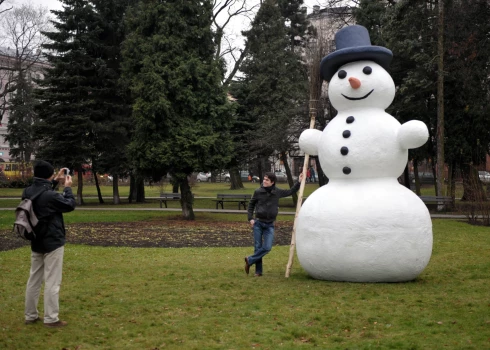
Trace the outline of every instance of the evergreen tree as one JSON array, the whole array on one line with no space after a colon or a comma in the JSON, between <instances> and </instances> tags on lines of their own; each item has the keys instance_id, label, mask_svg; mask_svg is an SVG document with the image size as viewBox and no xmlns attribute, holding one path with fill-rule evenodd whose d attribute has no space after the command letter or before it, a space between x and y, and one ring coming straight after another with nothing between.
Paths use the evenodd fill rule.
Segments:
<instances>
[{"instance_id":1,"label":"evergreen tree","mask_svg":"<svg viewBox=\"0 0 490 350\"><path fill-rule=\"evenodd\" d=\"M33 84L26 79L27 71L19 71L17 79L16 90L13 98L10 102L10 114L7 128L8 132L5 139L10 145L10 154L16 159L26 164L29 163L34 152L36 144L33 138L33 124L36 116L34 111L35 101L33 94Z\"/></svg>"},{"instance_id":2,"label":"evergreen tree","mask_svg":"<svg viewBox=\"0 0 490 350\"><path fill-rule=\"evenodd\" d=\"M54 11L59 21L53 21L57 32L43 33L54 42L44 46L54 52L47 56L53 68L48 68L45 79L40 82L39 96L42 100L39 110L39 121L36 126L36 134L42 145L38 156L52 160L57 165L67 165L78 170L78 201L82 204L82 164L91 164L100 202L103 202L97 176L97 172L109 172L113 175L114 203L120 203L117 184L118 175L127 173L126 146L128 142L129 118L129 107L125 90L119 85L121 56L120 45L124 37L122 21L128 4L128 0L64 0L64 11Z\"/></svg>"},{"instance_id":3,"label":"evergreen tree","mask_svg":"<svg viewBox=\"0 0 490 350\"><path fill-rule=\"evenodd\" d=\"M192 195L187 176L200 169L221 168L228 163L232 146L229 132L231 121L230 105L221 84L222 72L220 62L214 59L214 51L213 34L211 30L211 3L174 0L167 1L143 0L128 13L127 24L129 33L123 45L123 75L134 99L133 112L134 133L129 147L132 160L139 172L159 178L168 171L179 185L182 196L181 204L184 218L194 220L194 213L192 209Z\"/></svg>"},{"instance_id":4,"label":"evergreen tree","mask_svg":"<svg viewBox=\"0 0 490 350\"><path fill-rule=\"evenodd\" d=\"M293 123L305 109L307 94L307 81L306 68L302 63L299 55L295 50L280 8L276 0L265 0L253 22L250 30L244 33L247 39L250 50L241 69L244 74L239 101L243 114L241 118L254 125L253 129L247 134L249 151L257 156L260 177L262 175L262 162L275 152L279 153L289 173L285 157L299 133L292 128ZM290 184L292 185L292 179L289 175Z\"/></svg>"},{"instance_id":5,"label":"evergreen tree","mask_svg":"<svg viewBox=\"0 0 490 350\"><path fill-rule=\"evenodd\" d=\"M475 189L477 174L472 165L483 164L490 141L488 112L489 100L489 73L488 57L490 50L490 42L488 41L490 5L486 0L449 1L446 5L445 36L445 101L445 156L451 176L457 168L462 172L465 188L464 198L481 198L482 189ZM400 1L393 6L387 4L380 0L374 1L363 0L356 12L356 18L360 24L367 26L370 30L373 44L386 46L394 52L394 58L391 67L391 73L398 88L394 102L389 111L402 122L411 119L420 119L428 125L431 137L424 148L409 151L415 161L422 158L435 158L436 143L435 136L437 116L437 86L436 46L437 40L437 8L432 0ZM454 196L454 189L449 182L449 193Z\"/></svg>"},{"instance_id":6,"label":"evergreen tree","mask_svg":"<svg viewBox=\"0 0 490 350\"><path fill-rule=\"evenodd\" d=\"M88 55L87 50L100 30L97 23L94 10L87 0L62 0L63 10L59 11L52 11L58 19L51 21L57 31L42 33L53 41L43 46L50 51L46 56L50 66L46 70L44 80L39 82L40 88L36 90L40 103L38 110L38 118L35 125L35 135L41 146L37 153L37 157L49 160L56 166L68 166L78 172L78 183L77 200L78 204L83 204L83 188L82 165L90 163L91 155L94 154L92 114L97 107L93 98L93 88L97 80L95 58Z\"/></svg>"},{"instance_id":7,"label":"evergreen tree","mask_svg":"<svg viewBox=\"0 0 490 350\"><path fill-rule=\"evenodd\" d=\"M118 185L118 177L129 175L129 161L127 155L127 147L129 143L131 123L130 118L130 105L128 89L120 83L122 58L121 51L121 45L125 37L124 22L124 16L129 4L137 1L119 0L92 0L96 13L96 20L100 29L96 38L87 52L96 58L97 76L97 84L93 86L91 96L94 100L96 108L90 117L93 124L93 147L95 151L91 157L93 170L103 173L110 173L113 177L113 200L115 204L120 204Z\"/></svg>"}]
</instances>

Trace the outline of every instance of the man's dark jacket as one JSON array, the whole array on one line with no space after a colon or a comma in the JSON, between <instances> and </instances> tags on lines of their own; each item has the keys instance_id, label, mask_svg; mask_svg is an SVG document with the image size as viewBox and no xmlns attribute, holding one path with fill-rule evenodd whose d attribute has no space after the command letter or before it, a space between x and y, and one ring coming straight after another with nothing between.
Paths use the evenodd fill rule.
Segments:
<instances>
[{"instance_id":1,"label":"man's dark jacket","mask_svg":"<svg viewBox=\"0 0 490 350\"><path fill-rule=\"evenodd\" d=\"M275 184L270 187L270 191L262 186L254 192L253 196L249 203L248 210L248 221L253 220L254 209L256 214L256 218L260 221L270 223L275 221L278 213L279 199L281 198L290 196L298 191L300 187L300 183L298 181L290 190L283 190L275 187Z\"/></svg>"},{"instance_id":2,"label":"man's dark jacket","mask_svg":"<svg viewBox=\"0 0 490 350\"><path fill-rule=\"evenodd\" d=\"M41 195L34 200L33 207L35 213L40 222L35 230L38 234L35 240L31 241L31 247L32 251L45 254L53 251L65 245L65 228L62 213L70 212L75 209L76 204L71 187L64 187L63 194L57 193L54 189L58 183L57 181L51 181L35 177L32 185L24 190L22 195L22 199L29 198L39 192L44 191Z\"/></svg>"}]
</instances>

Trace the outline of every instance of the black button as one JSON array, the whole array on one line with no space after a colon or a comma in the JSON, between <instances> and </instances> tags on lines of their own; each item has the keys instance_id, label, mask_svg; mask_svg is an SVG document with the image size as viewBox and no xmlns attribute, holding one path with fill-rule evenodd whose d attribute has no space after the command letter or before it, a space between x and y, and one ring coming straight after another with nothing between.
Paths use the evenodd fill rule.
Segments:
<instances>
[{"instance_id":1,"label":"black button","mask_svg":"<svg viewBox=\"0 0 490 350\"><path fill-rule=\"evenodd\" d=\"M343 173L346 175L350 174L351 173L351 169L348 167L344 167L343 169Z\"/></svg>"},{"instance_id":2,"label":"black button","mask_svg":"<svg viewBox=\"0 0 490 350\"><path fill-rule=\"evenodd\" d=\"M343 131L343 134L342 134L344 138L349 138L351 136L351 132L348 130Z\"/></svg>"},{"instance_id":3,"label":"black button","mask_svg":"<svg viewBox=\"0 0 490 350\"><path fill-rule=\"evenodd\" d=\"M341 79L344 79L347 75L346 71L342 70L341 69L338 73L338 77Z\"/></svg>"},{"instance_id":4,"label":"black button","mask_svg":"<svg viewBox=\"0 0 490 350\"><path fill-rule=\"evenodd\" d=\"M348 154L349 151L347 147L343 146L340 151L343 156L344 154L344 156Z\"/></svg>"},{"instance_id":5,"label":"black button","mask_svg":"<svg viewBox=\"0 0 490 350\"><path fill-rule=\"evenodd\" d=\"M349 124L353 123L355 120L356 119L352 116L348 116L350 117L347 117L346 122Z\"/></svg>"}]
</instances>

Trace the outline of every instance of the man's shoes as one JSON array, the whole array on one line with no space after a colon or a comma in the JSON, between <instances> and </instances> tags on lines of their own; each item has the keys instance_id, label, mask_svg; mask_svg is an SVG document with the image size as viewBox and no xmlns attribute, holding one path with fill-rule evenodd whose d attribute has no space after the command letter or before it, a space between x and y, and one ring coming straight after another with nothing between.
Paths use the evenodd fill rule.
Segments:
<instances>
[{"instance_id":1,"label":"man's shoes","mask_svg":"<svg viewBox=\"0 0 490 350\"><path fill-rule=\"evenodd\" d=\"M261 277L262 275L262 273L255 273L255 275L253 276L257 277Z\"/></svg>"},{"instance_id":2,"label":"man's shoes","mask_svg":"<svg viewBox=\"0 0 490 350\"><path fill-rule=\"evenodd\" d=\"M39 321L40 321L40 319L38 316L36 319L30 320L25 320L25 324L27 325L34 324Z\"/></svg>"},{"instance_id":3,"label":"man's shoes","mask_svg":"<svg viewBox=\"0 0 490 350\"><path fill-rule=\"evenodd\" d=\"M67 325L67 323L68 322L59 320L59 321L52 323L44 323L45 326L51 328L58 328L63 327Z\"/></svg>"},{"instance_id":4,"label":"man's shoes","mask_svg":"<svg viewBox=\"0 0 490 350\"><path fill-rule=\"evenodd\" d=\"M247 275L249 274L250 266L248 260L248 258L246 257L244 258L245 262L245 271Z\"/></svg>"}]
</instances>

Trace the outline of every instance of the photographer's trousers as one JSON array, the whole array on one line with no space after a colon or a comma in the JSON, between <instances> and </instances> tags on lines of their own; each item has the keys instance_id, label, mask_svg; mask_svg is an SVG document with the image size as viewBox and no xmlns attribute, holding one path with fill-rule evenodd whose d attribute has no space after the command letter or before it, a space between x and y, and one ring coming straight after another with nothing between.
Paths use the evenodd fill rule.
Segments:
<instances>
[{"instance_id":1,"label":"photographer's trousers","mask_svg":"<svg viewBox=\"0 0 490 350\"><path fill-rule=\"evenodd\" d=\"M37 319L39 315L37 307L43 279L45 283L44 294L44 323L53 323L59 321L59 294L62 277L62 270L63 262L64 248L63 246L47 254L31 252L31 264L30 275L26 288L25 311L25 317L26 321L31 321Z\"/></svg>"}]
</instances>

